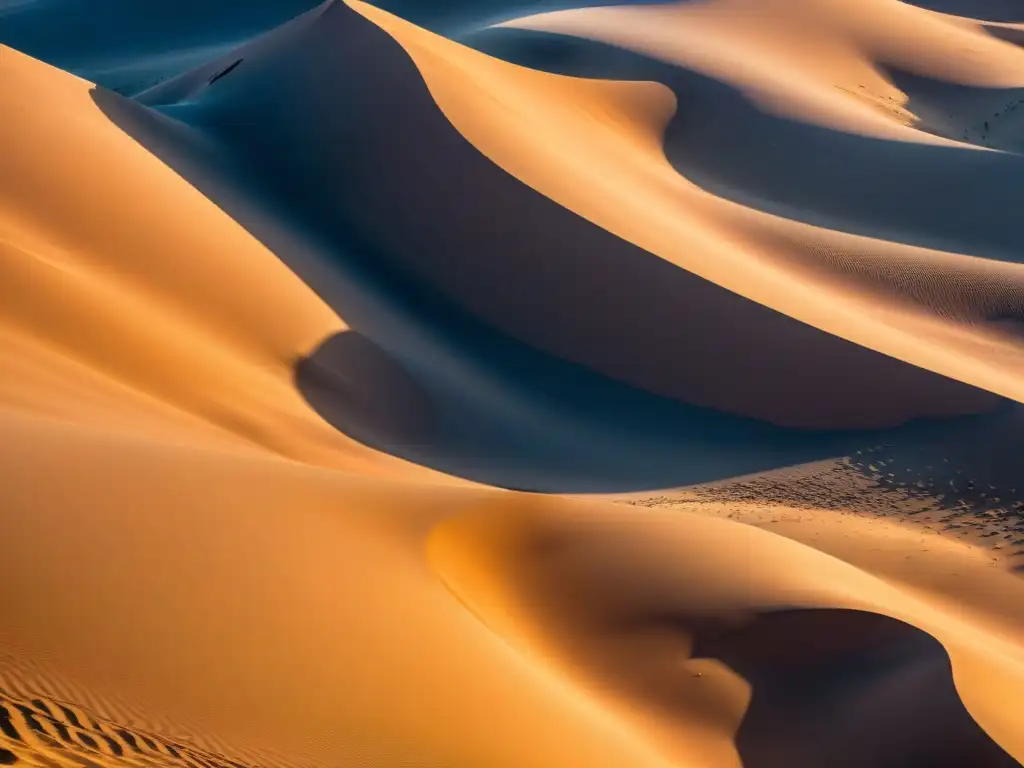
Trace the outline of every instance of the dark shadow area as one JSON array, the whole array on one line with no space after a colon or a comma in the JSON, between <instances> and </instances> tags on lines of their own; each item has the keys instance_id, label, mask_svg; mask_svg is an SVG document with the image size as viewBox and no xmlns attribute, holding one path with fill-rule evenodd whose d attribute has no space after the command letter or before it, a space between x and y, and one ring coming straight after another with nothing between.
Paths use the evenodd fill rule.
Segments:
<instances>
[{"instance_id":1,"label":"dark shadow area","mask_svg":"<svg viewBox=\"0 0 1024 768\"><path fill-rule=\"evenodd\" d=\"M812 433L783 429L654 396L536 350L488 326L437 294L387 266L386 258L340 224L327 236L308 222L301 207L294 208L237 165L224 162L220 145L195 144L184 126L108 92L96 90L93 97L111 117L242 224L342 315L350 326L404 370L427 400L427 429L413 437L382 429L374 419L345 413L348 401L331 384L317 383L317 370L332 371L327 378L360 381L362 361L348 358L346 347L333 337L295 366L296 384L313 407L333 426L365 444L440 470L505 487L550 492L605 492L685 484L833 455L872 436L868 433ZM946 424L915 424L912 429L947 429Z\"/></svg>"},{"instance_id":2,"label":"dark shadow area","mask_svg":"<svg viewBox=\"0 0 1024 768\"><path fill-rule=\"evenodd\" d=\"M318 23L256 57L188 102L154 111L98 88L92 96L104 113L261 240L343 317L352 329L404 372L397 387L424 392L432 422L424 432L378 428L385 415L375 403L362 415L347 414L335 386L308 374L331 370L330 381L361 381L363 360L343 341L331 340L295 369L298 386L323 417L358 440L430 467L505 487L564 492L635 490L699 482L839 454L879 433L790 430L651 394L594 371L595 365L616 371L688 376L696 369L707 392L734 386L737 397L751 390L765 408L778 401L809 408L835 404L857 410L895 392L915 403L974 395L971 389L823 333L715 286L603 231L507 175L458 134L437 108L414 65L389 36L342 5L331 5ZM905 428L923 433L952 427L932 422ZM706 340L708 328L724 328L724 339ZM582 348L583 364L565 359Z\"/></svg>"},{"instance_id":3,"label":"dark shadow area","mask_svg":"<svg viewBox=\"0 0 1024 768\"><path fill-rule=\"evenodd\" d=\"M973 719L957 694L947 653L940 643L919 629L879 614L839 609L813 609L763 613L739 628L699 631L694 639L693 656L720 659L752 685L752 698L735 740L745 768L1017 768L1020 764L995 743Z\"/></svg>"},{"instance_id":4,"label":"dark shadow area","mask_svg":"<svg viewBox=\"0 0 1024 768\"><path fill-rule=\"evenodd\" d=\"M908 4L929 10L979 20L1001 22L1017 22L1024 21L1024 4L1019 0L902 0Z\"/></svg>"},{"instance_id":5,"label":"dark shadow area","mask_svg":"<svg viewBox=\"0 0 1024 768\"><path fill-rule=\"evenodd\" d=\"M1013 28L991 25L984 25L985 32L994 37L1019 46L1024 46L1024 29Z\"/></svg>"},{"instance_id":6,"label":"dark shadow area","mask_svg":"<svg viewBox=\"0 0 1024 768\"><path fill-rule=\"evenodd\" d=\"M350 329L330 337L310 356L301 360L295 368L295 384L306 399L324 419L343 432L365 443L392 447L392 451L404 446L430 445L436 427L432 403L425 392L405 369L371 340Z\"/></svg>"},{"instance_id":7,"label":"dark shadow area","mask_svg":"<svg viewBox=\"0 0 1024 768\"><path fill-rule=\"evenodd\" d=\"M562 35L513 29L490 29L466 37L463 42L492 55L527 67L581 77L656 81L673 89L680 106L665 135L666 156L681 175L716 195L770 213L817 226L934 249L965 253L1019 264L1024 258L1024 228L1019 227L1018 212L1024 205L1024 156L885 140L838 131L769 114L731 86L698 73L608 45ZM1008 106L1024 99L1024 89L1006 89L993 94L975 88L983 100L992 97Z\"/></svg>"}]
</instances>

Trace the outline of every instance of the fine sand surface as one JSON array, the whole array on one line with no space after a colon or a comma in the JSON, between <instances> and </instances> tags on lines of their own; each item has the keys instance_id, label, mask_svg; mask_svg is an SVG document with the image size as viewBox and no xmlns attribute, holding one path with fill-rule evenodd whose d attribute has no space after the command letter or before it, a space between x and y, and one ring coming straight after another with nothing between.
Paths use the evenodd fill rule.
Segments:
<instances>
[{"instance_id":1,"label":"fine sand surface","mask_svg":"<svg viewBox=\"0 0 1024 768\"><path fill-rule=\"evenodd\" d=\"M1010 768L1024 763L1024 236L1024 10L1008 0L708 0L570 9L565 3L258 0L139 4L123 0L0 0L0 765L55 766L594 768Z\"/></svg>"}]
</instances>

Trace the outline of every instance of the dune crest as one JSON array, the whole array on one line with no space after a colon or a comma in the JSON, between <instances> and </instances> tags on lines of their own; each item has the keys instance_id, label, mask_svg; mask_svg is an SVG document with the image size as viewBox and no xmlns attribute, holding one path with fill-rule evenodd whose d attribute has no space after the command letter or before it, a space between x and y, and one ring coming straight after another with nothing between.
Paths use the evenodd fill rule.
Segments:
<instances>
[{"instance_id":1,"label":"dune crest","mask_svg":"<svg viewBox=\"0 0 1024 768\"><path fill-rule=\"evenodd\" d=\"M994 343L970 328L936 321L911 307L861 301L852 291L834 291L754 249L748 210L730 232L717 208L732 209L679 178L658 147L674 99L663 87L563 78L508 65L419 30L368 6L357 6L410 50L411 62L384 36L342 3L325 4L300 25L290 25L166 86L163 94L192 93L181 114L245 158L266 157L268 145L333 146L329 154L280 156L262 169L271 185L290 198L301 195L308 220L330 234L341 219L396 269L526 343L660 395L795 427L885 427L915 416L973 412L995 404L991 395L919 369L927 363L945 374L953 340L972 358L973 381L1001 394L1012 391L1012 375L973 354L973 347ZM497 218L465 210L466 202L436 189L487 188L486 206L503 206ZM322 92L316 73L373 71L373 79L354 75L344 81L347 91ZM498 166L601 228L581 220L510 179L452 130L453 124ZM308 110L320 104L317 120L297 125L279 116ZM204 88L210 74L240 59L245 62L229 76ZM543 216L545 224L514 234L507 230L515 220L531 221ZM386 219L396 204L409 215L399 231ZM763 233L767 251L779 250L780 232ZM339 137L365 149L359 153L342 152ZM753 375L764 383L756 392L739 384ZM765 330L755 341L741 330L752 324ZM801 355L813 354L823 365L808 370ZM457 238L437 222L460 221ZM846 406L855 391L860 397L856 414ZM344 106L363 104L358 121ZM492 258L482 262L473 253L486 247ZM696 327L715 329L706 338L694 333ZM685 360L701 358L699 375ZM500 106L490 96L497 88L504 94ZM544 138L573 135L573 142ZM436 190L428 196L416 184Z\"/></svg>"},{"instance_id":2,"label":"dune crest","mask_svg":"<svg viewBox=\"0 0 1024 768\"><path fill-rule=\"evenodd\" d=\"M91 85L6 48L2 50L3 111L19 119L5 122L0 221L0 249L4 262L2 326L5 342L3 386L15 407L77 423L98 420L107 427L128 432L173 429L180 440L193 430L201 446L213 442L229 450L270 451L309 461L361 468L365 471L380 460L325 425L294 390L290 377L293 362L346 325L268 250L184 180L109 122L90 97ZM112 168L132 168L108 186L94 184ZM41 140L53 149L41 154L31 149Z\"/></svg>"}]
</instances>

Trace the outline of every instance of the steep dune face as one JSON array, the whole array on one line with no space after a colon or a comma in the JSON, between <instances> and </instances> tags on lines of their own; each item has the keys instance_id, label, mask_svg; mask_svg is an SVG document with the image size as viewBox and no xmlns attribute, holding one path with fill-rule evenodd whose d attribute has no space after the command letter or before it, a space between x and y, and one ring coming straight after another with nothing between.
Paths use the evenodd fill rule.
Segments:
<instances>
[{"instance_id":1,"label":"steep dune face","mask_svg":"<svg viewBox=\"0 0 1024 768\"><path fill-rule=\"evenodd\" d=\"M718 242L743 242L744 270L738 270L735 252L712 259L705 250L682 255L673 249L681 240L657 242L647 197L644 211L629 209L627 201L616 209L636 214L627 222L597 217L609 230L623 233L657 253L769 305L877 349L882 349L941 371L952 371L938 359L956 349L978 363L996 346L1005 369L985 378L988 387L1010 395L1012 372L1020 365L1012 346L1000 342L998 330L987 328L984 305L950 307L949 298L963 290L963 284L990 284L994 279L1009 281L997 316L1013 315L1020 305L1020 268L913 248L900 248L878 238L881 233L891 237L895 226L920 228L927 209L943 220L933 227L955 247L973 232L982 255L991 250L992 235L1003 243L1003 254L1014 254L1017 236L1011 199L1020 191L1013 172L1014 157L997 168L997 158L987 153L969 152L978 162L956 149L947 154L917 155L906 139L931 144L932 137L908 130L901 143L888 146L883 154L852 153L843 133L830 143L828 136L810 135L793 125L786 139L784 125L753 122L754 113L717 110L697 119L701 107L723 106L713 91L691 105L684 101L690 88L678 93L682 108L666 138L668 155L685 176L695 164L699 183L742 201L752 199L757 206L759 185L779 203L774 209L786 216L820 221L821 200L834 210L862 211L868 223L875 212L891 204L897 215L879 215L873 239L856 238L735 207L676 182L675 211L699 206L705 226L710 218L729 234ZM850 175L869 160L881 161L902 149L910 159L899 182L924 172L930 162L941 162L947 179L963 176L966 189L976 190L984 183L983 201L965 211L950 210L934 193L919 197L885 181L888 168L880 163L879 185ZM685 16L688 4L676 9L602 9L554 14L514 24L592 35L586 23L592 18L609 19L609 39L625 40L632 28L645 43L672 28L672 13ZM771 293L761 286L758 271L789 264L805 276L809 272L834 283L826 294L818 283L811 298L800 294L806 286L799 280L780 280L775 270ZM585 196L591 185L567 190L538 173L529 182L587 216L595 215ZM501 162L524 176L529 172L515 156L503 156ZM851 297L849 288L863 288L867 276L875 297ZM715 63L741 80L744 70L727 59ZM994 68L1017 51L993 42L1002 58L989 62ZM886 331L860 324L865 315L884 320ZM782 188L810 190L812 194L788 199ZM856 320L836 316L843 305L862 316ZM946 321L950 314L958 314L966 322L953 327ZM814 299L828 295L829 308L814 307ZM725 39L737 51L746 49L735 36ZM917 339L906 346L899 335L907 330ZM738 10L722 14L725 19L745 19ZM972 292L990 301L996 298L983 288ZM744 149L746 139L758 152L747 154ZM949 275L946 265L956 265L957 276ZM448 111L454 122L460 125L457 111ZM842 229L846 220L827 222ZM886 195L874 194L888 183ZM635 221L652 225L640 230ZM812 151L800 152L800 141ZM462 125L469 135L471 122ZM787 168L788 157L797 161Z\"/></svg>"},{"instance_id":2,"label":"steep dune face","mask_svg":"<svg viewBox=\"0 0 1024 768\"><path fill-rule=\"evenodd\" d=\"M306 19L142 97L157 105L171 95L190 93L186 119L249 158L262 158L258 167L324 230L341 219L394 266L528 344L659 394L792 426L870 427L891 425L914 416L978 410L992 403L990 396L832 336L838 333L887 352L918 346L917 363L935 362L933 345L908 336L805 280L792 278L749 252L746 236L721 230L713 199L679 179L660 152L661 131L674 110L674 99L665 88L558 77L504 65L362 6L358 7L408 48L412 61L371 23L341 3L326 4ZM240 60L236 70L211 84L209 74ZM326 72L350 73L326 87ZM396 209L404 212L401 229L389 223ZM531 186L568 208L557 207L527 187ZM755 390L739 383L753 377L763 383ZM317 120L291 119L316 108ZM469 202L459 192L468 187L479 191ZM735 281L738 262L750 280ZM500 104L489 96L498 89L504 94ZM467 144L446 118L477 146ZM295 147L288 155L269 148ZM821 363L805 366L808 355Z\"/></svg>"},{"instance_id":3,"label":"steep dune face","mask_svg":"<svg viewBox=\"0 0 1024 768\"><path fill-rule=\"evenodd\" d=\"M202 4L182 5L183 22L134 34L141 5L103 37L131 72L169 54L180 71L130 100L0 45L0 464L0 764L34 766L452 766L565 768L1014 767L1024 761L1024 582L1018 577L1021 524L1016 462L986 455L1019 445L1019 412L846 435L823 434L982 411L1008 398L1021 402L1022 265L1017 262L1018 169L1011 127L954 135L1021 86L1021 51L943 3L740 0L580 10L523 19L470 36L477 51L362 2L281 3L213 3L200 36L190 26ZM725 474L853 450L854 441L879 443L858 459L894 490L905 458L1005 525L991 550L951 540L950 528L877 519L879 487L789 509L765 497L696 497L682 511L498 490L461 479L543 479L551 488L604 474L635 489L662 477ZM0 41L24 34L55 55L88 55L95 40L69 38L84 3L0 3ZM1012 10L993 1L976 15L1012 24ZM889 169L888 183L867 181L852 172ZM290 22L239 46L272 18ZM61 7L71 14L57 33L47 27ZM935 505L955 503L920 481Z\"/></svg>"},{"instance_id":4,"label":"steep dune face","mask_svg":"<svg viewBox=\"0 0 1024 768\"><path fill-rule=\"evenodd\" d=\"M127 432L172 429L176 439L217 442L236 451L268 450L309 461L370 469L382 459L335 432L308 407L291 385L291 366L326 338L345 328L344 323L255 239L176 174L111 124L90 99L90 85L6 48L2 50L2 111L18 119L4 120L0 220L0 251L4 267L0 321L4 342L2 387L8 404L45 416Z\"/></svg>"}]
</instances>

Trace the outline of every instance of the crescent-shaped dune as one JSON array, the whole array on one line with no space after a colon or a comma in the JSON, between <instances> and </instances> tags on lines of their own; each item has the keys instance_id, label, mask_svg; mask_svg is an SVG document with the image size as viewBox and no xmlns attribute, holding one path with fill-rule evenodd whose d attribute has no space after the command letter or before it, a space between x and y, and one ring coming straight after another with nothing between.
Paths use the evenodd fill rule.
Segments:
<instances>
[{"instance_id":1,"label":"crescent-shaped dune","mask_svg":"<svg viewBox=\"0 0 1024 768\"><path fill-rule=\"evenodd\" d=\"M1013 40L1024 17L1009 1L712 0L564 9L505 3L218 0L142 10L133 0L0 0L0 765L53 766L622 768L1009 768L1024 763L1024 344L1024 267L1021 262L1023 51Z\"/></svg>"}]
</instances>

